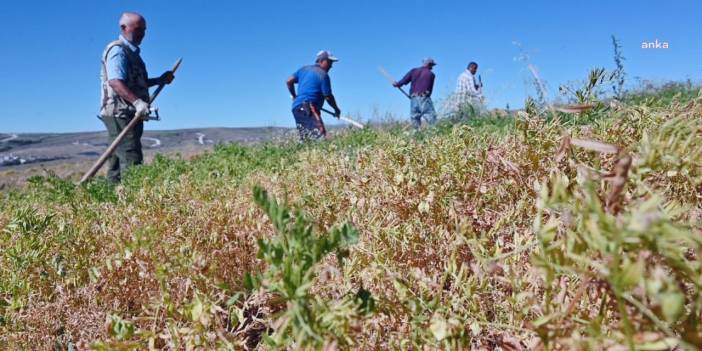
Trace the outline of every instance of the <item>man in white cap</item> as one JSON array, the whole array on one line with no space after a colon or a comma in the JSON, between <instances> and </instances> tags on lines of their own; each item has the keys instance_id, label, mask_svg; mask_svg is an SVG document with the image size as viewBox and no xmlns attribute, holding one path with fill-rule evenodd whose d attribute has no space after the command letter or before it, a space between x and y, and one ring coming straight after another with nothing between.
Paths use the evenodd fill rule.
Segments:
<instances>
[{"instance_id":1,"label":"man in white cap","mask_svg":"<svg viewBox=\"0 0 702 351\"><path fill-rule=\"evenodd\" d=\"M341 112L332 93L330 78L328 73L338 58L332 55L329 51L323 50L318 53L316 57L316 64L302 67L287 79L287 86L293 100L292 109L293 115L302 141L315 140L327 135L321 116L321 110L325 100L334 110L334 115L339 119ZM298 88L296 93L295 84L297 84Z\"/></svg>"},{"instance_id":2,"label":"man in white cap","mask_svg":"<svg viewBox=\"0 0 702 351\"><path fill-rule=\"evenodd\" d=\"M121 17L119 23L121 34L119 39L108 44L102 55L101 90L102 96L101 101L100 116L106 126L111 143L129 123L132 118L143 118L149 116L149 87L156 85L169 84L173 81L174 77L173 73L169 71L157 78L149 79L147 73L145 65L140 56L139 46L144 38L146 29L146 21L140 14L133 12L124 12ZM123 171L130 166L143 163L143 157L141 139L143 132L143 120L129 131L124 139L117 147L108 162L108 179L115 182L119 182Z\"/></svg>"},{"instance_id":3,"label":"man in white cap","mask_svg":"<svg viewBox=\"0 0 702 351\"><path fill-rule=\"evenodd\" d=\"M435 79L435 74L431 71L436 64L432 58L427 58L422 61L422 66L410 70L400 81L392 83L394 87L399 87L411 83L410 93L411 103L411 114L410 116L414 126L418 129L421 125L422 117L431 125L436 121L436 114L431 97Z\"/></svg>"}]
</instances>

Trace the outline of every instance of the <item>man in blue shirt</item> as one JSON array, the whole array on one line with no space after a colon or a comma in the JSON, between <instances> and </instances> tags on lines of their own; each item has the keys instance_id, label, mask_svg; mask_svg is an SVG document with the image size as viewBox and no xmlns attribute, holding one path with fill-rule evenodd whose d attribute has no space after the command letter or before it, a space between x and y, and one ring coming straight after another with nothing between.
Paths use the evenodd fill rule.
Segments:
<instances>
[{"instance_id":1,"label":"man in blue shirt","mask_svg":"<svg viewBox=\"0 0 702 351\"><path fill-rule=\"evenodd\" d=\"M333 63L339 60L328 51L324 50L318 53L316 57L316 64L302 67L287 79L287 86L293 100L292 111L302 141L318 139L327 134L321 116L321 110L325 100L334 110L334 115L339 119L341 112L332 93L330 79L328 73L332 67ZM295 90L295 84L298 84L298 91Z\"/></svg>"},{"instance_id":2,"label":"man in blue shirt","mask_svg":"<svg viewBox=\"0 0 702 351\"><path fill-rule=\"evenodd\" d=\"M429 124L433 124L436 120L436 114L431 97L433 90L435 75L431 70L436 64L432 58L427 58L423 60L423 65L409 71L400 81L393 83L393 87L399 87L411 83L410 95L411 99L411 119L416 129L420 127L422 116L426 119Z\"/></svg>"},{"instance_id":3,"label":"man in blue shirt","mask_svg":"<svg viewBox=\"0 0 702 351\"><path fill-rule=\"evenodd\" d=\"M146 20L136 12L125 12L121 17L119 23L121 31L119 39L108 44L102 55L101 90L102 95L100 112L100 116L107 129L110 143L116 138L129 123L132 118L142 118L148 116L150 99L148 90L151 86L171 83L174 78L173 73L169 71L157 78L148 78L145 65L140 56L140 45L145 35L146 27ZM118 182L122 173L127 167L143 163L141 139L143 131L143 121L140 121L134 128L130 130L111 156L108 162L108 177L111 181Z\"/></svg>"}]
</instances>

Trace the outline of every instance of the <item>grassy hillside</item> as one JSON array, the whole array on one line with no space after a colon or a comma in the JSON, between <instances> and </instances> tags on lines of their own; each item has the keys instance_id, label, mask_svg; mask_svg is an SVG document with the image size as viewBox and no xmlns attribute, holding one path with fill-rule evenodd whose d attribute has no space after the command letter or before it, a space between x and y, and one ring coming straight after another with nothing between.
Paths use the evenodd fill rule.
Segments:
<instances>
[{"instance_id":1,"label":"grassy hillside","mask_svg":"<svg viewBox=\"0 0 702 351\"><path fill-rule=\"evenodd\" d=\"M134 349L485 349L637 349L702 348L702 264L702 97L679 95L628 99L623 105L599 106L592 112L571 115L529 111L504 119L489 118L454 124L444 123L416 134L398 126L343 133L317 145L271 144L250 147L222 146L189 162L157 157L151 164L131 170L117 189L98 179L82 188L57 178L33 178L25 188L4 193L0 209L0 348L129 350Z\"/></svg>"}]
</instances>

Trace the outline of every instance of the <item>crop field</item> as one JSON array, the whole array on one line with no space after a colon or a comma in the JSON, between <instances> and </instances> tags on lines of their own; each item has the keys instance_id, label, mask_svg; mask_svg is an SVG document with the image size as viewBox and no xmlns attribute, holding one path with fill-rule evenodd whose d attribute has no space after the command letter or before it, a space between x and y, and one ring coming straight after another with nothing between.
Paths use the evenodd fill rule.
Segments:
<instances>
[{"instance_id":1,"label":"crop field","mask_svg":"<svg viewBox=\"0 0 702 351\"><path fill-rule=\"evenodd\" d=\"M57 177L32 177L24 187L2 190L0 208L0 349L73 350L221 349L404 350L660 350L702 349L702 100L697 91L674 88L595 104L591 110L570 114L533 106L504 118L489 116L463 121L444 121L415 133L399 123L357 131L339 131L329 140L314 144L283 143L251 146L223 145L190 160L155 157L148 165L131 169L118 188L98 179L81 187Z\"/></svg>"}]
</instances>

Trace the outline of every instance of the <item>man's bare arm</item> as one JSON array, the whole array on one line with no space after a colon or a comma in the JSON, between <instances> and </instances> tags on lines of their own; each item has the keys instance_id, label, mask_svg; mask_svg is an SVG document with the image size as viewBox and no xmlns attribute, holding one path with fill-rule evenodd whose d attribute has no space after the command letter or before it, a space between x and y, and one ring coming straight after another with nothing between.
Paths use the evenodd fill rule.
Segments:
<instances>
[{"instance_id":1,"label":"man's bare arm","mask_svg":"<svg viewBox=\"0 0 702 351\"><path fill-rule=\"evenodd\" d=\"M150 102L144 101L138 98L127 86L122 80L118 79L113 79L108 81L108 83L115 92L121 97L129 103L133 105L136 110L134 115L141 118L144 118L148 116L150 112L149 105Z\"/></svg>"},{"instance_id":2,"label":"man's bare arm","mask_svg":"<svg viewBox=\"0 0 702 351\"><path fill-rule=\"evenodd\" d=\"M341 111L338 106L335 99L334 95L332 94L333 95L325 96L325 99L330 106L335 110L335 115L337 118L341 115Z\"/></svg>"},{"instance_id":3,"label":"man's bare arm","mask_svg":"<svg viewBox=\"0 0 702 351\"><path fill-rule=\"evenodd\" d=\"M119 79L113 79L108 82L110 86L118 95L131 104L132 104L139 99L127 86L123 80Z\"/></svg>"},{"instance_id":4,"label":"man's bare arm","mask_svg":"<svg viewBox=\"0 0 702 351\"><path fill-rule=\"evenodd\" d=\"M295 87L295 78L291 76L291 77L288 78L287 82L287 86L289 91L292 98L295 99L297 95L296 96Z\"/></svg>"},{"instance_id":5,"label":"man's bare arm","mask_svg":"<svg viewBox=\"0 0 702 351\"><path fill-rule=\"evenodd\" d=\"M150 88L151 87L156 85L169 84L175 79L173 72L169 71L164 72L160 77L156 78L151 78L147 80L147 84Z\"/></svg>"}]
</instances>

